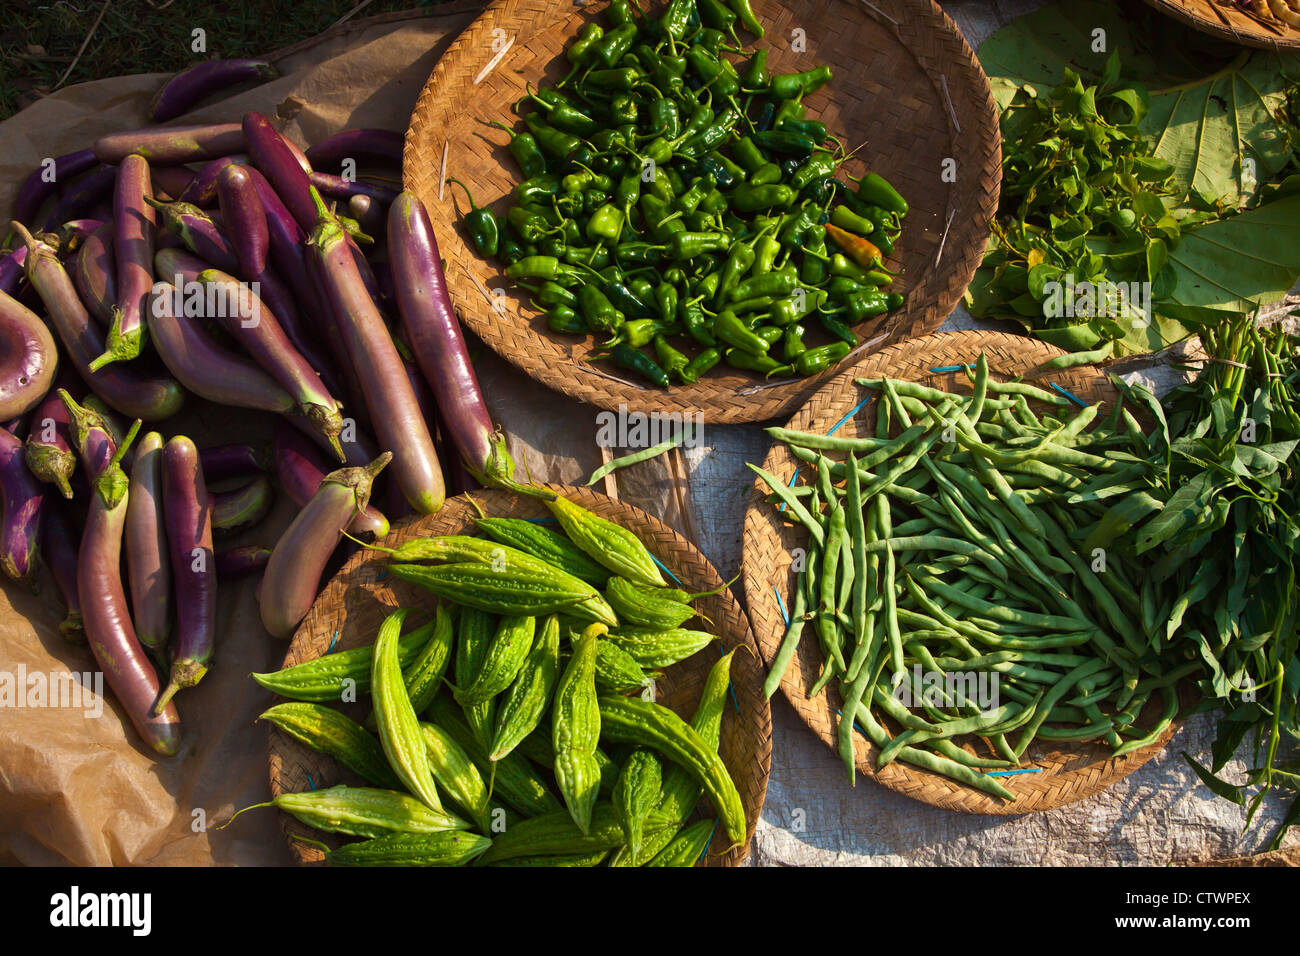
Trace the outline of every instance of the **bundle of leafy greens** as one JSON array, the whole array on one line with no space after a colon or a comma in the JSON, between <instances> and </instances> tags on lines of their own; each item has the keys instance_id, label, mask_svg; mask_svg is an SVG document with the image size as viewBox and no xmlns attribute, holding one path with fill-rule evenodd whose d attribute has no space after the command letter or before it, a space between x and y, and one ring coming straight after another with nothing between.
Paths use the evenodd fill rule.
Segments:
<instances>
[{"instance_id":1,"label":"bundle of leafy greens","mask_svg":"<svg viewBox=\"0 0 1300 956\"><path fill-rule=\"evenodd\" d=\"M1300 60L1296 55L1223 46L1165 21L1152 30L1148 21L1131 21L1113 4L1084 1L1023 16L988 39L979 50L1002 115L1004 174L1001 205L986 257L967 294L967 306L976 316L1014 319L1035 335L1092 360L1155 351L1193 333L1279 300L1300 276L1300 237L1291 226L1300 215L1295 92Z\"/></svg>"}]
</instances>

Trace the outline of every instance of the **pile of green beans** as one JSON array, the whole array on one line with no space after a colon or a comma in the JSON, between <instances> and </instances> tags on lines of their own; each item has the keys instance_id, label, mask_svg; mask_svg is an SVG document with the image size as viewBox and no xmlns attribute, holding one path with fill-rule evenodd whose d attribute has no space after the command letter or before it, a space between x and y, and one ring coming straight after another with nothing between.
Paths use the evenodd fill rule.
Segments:
<instances>
[{"instance_id":1,"label":"pile of green beans","mask_svg":"<svg viewBox=\"0 0 1300 956\"><path fill-rule=\"evenodd\" d=\"M808 531L807 557L792 588L789 625L765 687L769 697L779 685L806 629L811 628L821 648L822 668L808 696L837 680L844 702L838 733L839 751L853 777L855 724L879 750L878 768L899 759L1009 801L1014 795L991 773L1019 767L1034 741L1103 741L1119 756L1153 743L1178 713L1176 684L1199 666L1163 639L1166 622L1154 620L1165 596L1145 577L1122 528L1102 519L1114 503L1106 492L1125 474L1143 474L1141 426L1121 401L1099 422L1100 403L1065 416L1070 399L1026 383L995 381L982 354L973 369L973 393L961 396L900 379L857 379L874 396L876 437L846 438L772 428L767 431L799 458L802 483L789 484L751 464L789 520ZM1001 706L982 711L970 701L927 692L917 675L977 675L983 671L995 681ZM1138 714L1154 695L1162 705L1155 725L1137 726ZM896 690L906 683L915 706L904 706ZM1139 514L1144 504L1141 492L1128 491Z\"/></svg>"},{"instance_id":2,"label":"pile of green beans","mask_svg":"<svg viewBox=\"0 0 1300 956\"><path fill-rule=\"evenodd\" d=\"M824 64L800 73L769 75L766 50L744 51L735 32L736 21L762 36L746 0L671 0L655 19L623 0L614 0L606 10L607 28L591 20L566 48L571 71L553 87L530 90L515 106L532 105L521 131L510 130L509 149L524 178L513 188L513 203L503 217L470 201L463 225L480 256L497 259L557 334L598 337L598 355L660 387L694 383L719 363L777 378L814 375L842 361L858 344L860 326L904 305L904 295L888 290L895 276L881 264L892 252L909 205L883 177L869 173L853 188L834 177L847 154L821 121L805 118L804 98L829 82L832 70ZM728 53L749 57L738 70Z\"/></svg>"}]
</instances>

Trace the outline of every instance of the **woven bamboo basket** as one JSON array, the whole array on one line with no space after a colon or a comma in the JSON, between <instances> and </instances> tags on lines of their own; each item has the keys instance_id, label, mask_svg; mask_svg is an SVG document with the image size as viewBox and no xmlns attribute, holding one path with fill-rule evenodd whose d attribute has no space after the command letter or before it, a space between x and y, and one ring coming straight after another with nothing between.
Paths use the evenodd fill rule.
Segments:
<instances>
[{"instance_id":1,"label":"woven bamboo basket","mask_svg":"<svg viewBox=\"0 0 1300 956\"><path fill-rule=\"evenodd\" d=\"M1272 18L1262 18L1222 0L1145 0L1148 4L1163 13L1173 17L1199 31L1247 46L1269 49L1300 49L1300 31Z\"/></svg>"},{"instance_id":2,"label":"woven bamboo basket","mask_svg":"<svg viewBox=\"0 0 1300 956\"><path fill-rule=\"evenodd\" d=\"M773 0L755 0L754 7L768 34L757 46L769 48L772 73L802 70L820 62L832 65L836 79L806 100L810 115L821 119L857 153L843 170L859 176L870 168L891 180L908 200L911 210L890 268L904 270L894 287L908 296L904 309L856 328L860 339L871 348L936 329L960 298L980 263L998 198L1001 160L997 116L988 81L959 31L932 0L811 0L785 6ZM720 366L695 385L657 389L606 363L588 363L595 342L551 333L523 295L494 293L513 288L497 264L478 257L458 220L466 208L460 190L440 188L444 174L466 181L476 200L503 215L519 174L507 150L508 136L487 121L512 122L511 104L525 94L525 84L553 83L568 70L562 50L584 22L604 10L604 0L573 4L544 0L497 0L461 35L438 62L414 109L404 155L404 185L424 202L439 232L450 294L463 322L494 350L531 377L564 394L601 407L645 412L705 412L713 422L759 421L790 413L833 373L782 384Z\"/></svg>"},{"instance_id":3,"label":"woven bamboo basket","mask_svg":"<svg viewBox=\"0 0 1300 956\"><path fill-rule=\"evenodd\" d=\"M743 644L751 653L736 654L731 669L733 701L723 718L720 753L741 795L747 818L747 843L724 854L705 856L706 865L738 865L746 856L765 796L771 758L771 714L761 688L764 672L746 614L713 567L692 544L664 524L639 509L587 489L552 485L551 489L634 532L668 570L691 592L721 591L698 601L695 606L708 617L721 642L667 669L655 684L658 701L690 719L709 671L723 651ZM371 644L383 619L398 607L413 608L409 623L415 626L427 619L436 599L417 585L384 575L385 557L378 551L364 550L355 554L326 586L292 640L282 666L300 664L326 653ZM271 727L269 737L270 781L272 796L362 781L327 757ZM418 537L475 533L473 518L478 513L463 496L449 500L438 514L413 518L398 526L382 543L389 548ZM488 515L529 518L550 517L541 502L502 490L481 490L472 496ZM281 813L282 825L297 861L310 865L324 861L322 852L295 839L298 835L337 846L330 838ZM357 703L350 716L364 720L368 703Z\"/></svg>"},{"instance_id":4,"label":"woven bamboo basket","mask_svg":"<svg viewBox=\"0 0 1300 956\"><path fill-rule=\"evenodd\" d=\"M1112 757L1108 748L1098 744L1036 741L1026 753L1025 768L1035 770L1000 779L1017 797L1011 804L897 760L878 771L874 764L879 751L859 731L855 731L856 769L886 787L935 806L972 813L1015 814L1048 809L1091 796L1141 766L1162 749L1175 728L1171 728L1156 743L1119 758ZM854 378L886 376L911 380L956 393L971 391L965 373L930 371L974 362L983 349L992 375L1003 381L1022 375L1063 351L1027 337L991 332L955 332L930 335L890 347L835 378L790 420L790 429L825 433L844 420L836 435L847 437L869 436L874 430L874 410L845 419L862 400L866 390L854 384ZM786 629L781 607L790 607L791 549L807 545L807 533L780 520L776 507L766 502L767 487L757 480L746 513L743 544L743 568L747 604L764 659L771 663ZM812 699L806 694L819 672L821 657L816 641L805 636L780 688L810 730L835 750L841 698L833 686ZM1054 382L1085 401L1114 401L1118 394L1104 373L1094 368L1076 368L1054 373L1045 379L1026 378L1041 385ZM762 467L779 479L789 479L798 463L784 445L773 444ZM1140 715L1138 725L1153 719L1154 705Z\"/></svg>"}]
</instances>

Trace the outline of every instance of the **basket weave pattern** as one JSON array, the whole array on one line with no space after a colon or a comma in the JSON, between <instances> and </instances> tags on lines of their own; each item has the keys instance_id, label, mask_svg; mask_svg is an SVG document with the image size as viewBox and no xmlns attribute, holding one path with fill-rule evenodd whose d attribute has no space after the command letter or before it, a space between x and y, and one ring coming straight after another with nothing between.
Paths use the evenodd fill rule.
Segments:
<instances>
[{"instance_id":1,"label":"basket weave pattern","mask_svg":"<svg viewBox=\"0 0 1300 956\"><path fill-rule=\"evenodd\" d=\"M720 753L741 795L747 818L747 844L717 856L713 847L705 861L710 865L738 865L745 857L765 796L771 756L771 714L761 688L764 673L747 617L712 565L685 538L639 509L585 489L551 485L554 490L586 508L633 531L689 592L722 591L698 600L695 605L712 623L709 629L721 642L665 670L655 685L658 702L689 718L699 700L708 672L723 651L743 644L749 652L733 657L731 672L734 700L723 717ZM436 600L428 590L384 574L385 556L377 551L363 550L354 555L324 589L291 642L283 667L299 664L326 653L371 644L383 619L399 607L414 608L406 625L416 626L428 618ZM314 751L273 727L268 738L272 796L360 781L329 757ZM473 520L477 512L464 497L449 500L439 514L412 518L397 527L382 543L391 548L418 537L476 533ZM490 516L533 518L550 517L542 503L504 490L475 491L473 498ZM329 837L312 830L285 814L280 816L293 853L301 863L321 863L323 853L294 839L302 836L330 844ZM350 716L362 721L369 702L354 704Z\"/></svg>"},{"instance_id":2,"label":"basket weave pattern","mask_svg":"<svg viewBox=\"0 0 1300 956\"><path fill-rule=\"evenodd\" d=\"M973 813L1016 814L1052 808L1093 795L1152 759L1172 736L1173 727L1154 744L1116 759L1104 745L1037 740L1027 750L1024 766L1039 771L1000 778L1017 799L1010 804L943 777L895 760L879 771L874 767L879 751L859 731L855 731L856 768L888 788L936 806ZM788 424L794 430L827 433L866 396L866 390L854 384L854 378L884 376L915 381L956 393L970 393L969 381L962 371L936 373L929 370L973 363L984 350L992 375L1000 380L1016 378L1063 351L1027 337L990 332L959 332L933 334L888 348L842 374L815 395ZM787 630L781 608L791 606L791 549L807 546L807 533L782 521L776 507L766 502L767 486L757 480L746 513L744 533L744 579L747 604L763 656L770 664ZM780 688L809 728L834 750L842 698L834 685L811 700L806 693L819 672L822 652L808 627ZM1111 403L1119 396L1105 374L1094 368L1075 368L1030 380L1044 388L1052 381L1085 401ZM774 443L762 466L779 479L789 479L798 463L783 444ZM874 433L874 402L835 431L836 436L861 437ZM1143 724L1157 708L1149 706L1138 721Z\"/></svg>"},{"instance_id":3,"label":"basket weave pattern","mask_svg":"<svg viewBox=\"0 0 1300 956\"><path fill-rule=\"evenodd\" d=\"M1248 13L1230 4L1211 0L1146 0L1152 7L1187 24L1196 30L1247 46L1268 49L1300 49L1300 31L1276 20L1269 19L1270 28Z\"/></svg>"},{"instance_id":4,"label":"basket weave pattern","mask_svg":"<svg viewBox=\"0 0 1300 956\"><path fill-rule=\"evenodd\" d=\"M848 175L877 171L896 185L912 207L890 268L904 270L893 288L907 294L907 305L884 319L858 325L860 339L879 345L935 330L959 300L981 260L998 197L1002 161L997 116L988 81L959 31L932 0L811 0L786 7L771 0L756 0L754 7L768 34L755 45L770 50L769 68L775 75L829 62L836 79L806 100L810 116L819 117L858 154L843 166ZM648 412L704 411L716 422L758 421L790 413L834 373L772 386L756 375L719 366L697 384L661 390L605 363L590 365L593 340L555 335L521 294L496 295L512 286L495 263L481 260L470 244L457 215L467 210L459 190L439 190L445 149L445 174L466 181L476 201L503 215L519 173L507 151L508 135L488 125L492 119L511 125L511 104L525 94L525 83L554 82L568 71L563 49L585 20L598 15L607 4L598 0L578 5L537 0L497 0L455 42L437 64L414 110L404 149L404 182L426 205L438 228L450 292L463 322L506 360L555 390L600 407Z\"/></svg>"}]
</instances>

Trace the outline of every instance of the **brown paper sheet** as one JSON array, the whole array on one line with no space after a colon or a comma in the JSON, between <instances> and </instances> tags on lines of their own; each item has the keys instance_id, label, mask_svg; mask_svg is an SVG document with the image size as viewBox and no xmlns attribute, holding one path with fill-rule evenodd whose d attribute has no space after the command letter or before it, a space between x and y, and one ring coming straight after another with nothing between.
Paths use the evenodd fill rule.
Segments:
<instances>
[{"instance_id":1,"label":"brown paper sheet","mask_svg":"<svg viewBox=\"0 0 1300 956\"><path fill-rule=\"evenodd\" d=\"M186 728L185 746L177 757L157 761L141 745L109 697L98 717L77 708L0 707L0 864L161 865L285 865L290 859L273 810L254 811L224 830L211 830L238 808L268 799L266 730L254 720L273 700L248 674L277 668L287 646L268 637L260 623L252 579L221 585L216 662L200 687L181 692L177 702ZM276 55L282 78L189 114L179 122L232 122L252 108L283 121L283 131L303 145L350 126L402 129L434 62L481 5L471 2L440 8L439 15L354 24ZM17 187L41 159L84 148L101 133L143 125L145 105L166 76L152 73L81 84L48 97L0 125L0 209L9 210ZM495 419L505 428L518 463L539 480L581 483L603 459L594 442L597 410L545 390L475 342L477 366ZM36 596L6 580L0 598L0 677L95 671L89 651L66 644L57 628L65 609L52 581L46 575ZM695 522L684 484L676 485L661 458L618 473L618 494L689 534ZM196 402L180 417L161 424L164 435L189 434L202 446L228 441L270 441L271 420ZM271 543L295 513L291 502L281 499L269 519L230 543Z\"/></svg>"}]
</instances>

